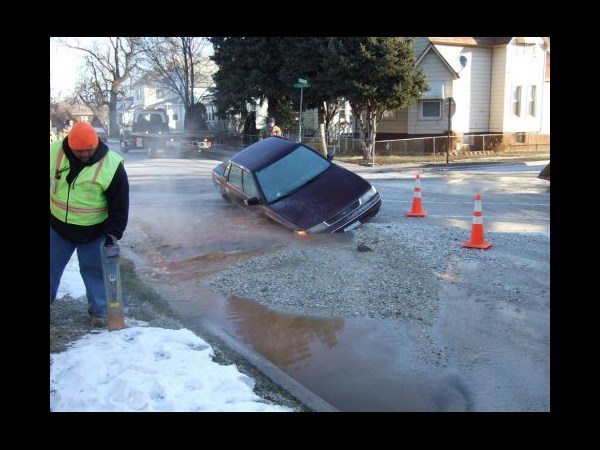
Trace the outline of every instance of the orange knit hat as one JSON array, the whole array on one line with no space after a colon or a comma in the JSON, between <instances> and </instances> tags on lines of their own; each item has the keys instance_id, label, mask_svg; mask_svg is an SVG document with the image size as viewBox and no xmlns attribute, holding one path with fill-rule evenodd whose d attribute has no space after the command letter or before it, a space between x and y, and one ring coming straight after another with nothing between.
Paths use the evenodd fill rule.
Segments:
<instances>
[{"instance_id":1,"label":"orange knit hat","mask_svg":"<svg viewBox=\"0 0 600 450\"><path fill-rule=\"evenodd\" d=\"M91 125L85 122L77 122L72 128L68 134L68 143L71 150L80 151L92 150L96 148L99 143L99 139L97 133Z\"/></svg>"}]
</instances>

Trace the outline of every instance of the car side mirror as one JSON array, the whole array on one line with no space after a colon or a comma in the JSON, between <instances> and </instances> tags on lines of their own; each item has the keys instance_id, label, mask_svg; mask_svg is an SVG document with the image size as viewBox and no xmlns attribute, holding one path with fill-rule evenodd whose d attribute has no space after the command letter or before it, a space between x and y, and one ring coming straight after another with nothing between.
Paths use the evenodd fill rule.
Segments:
<instances>
[{"instance_id":1,"label":"car side mirror","mask_svg":"<svg viewBox=\"0 0 600 450\"><path fill-rule=\"evenodd\" d=\"M260 204L260 199L257 197L250 197L252 198L244 199L244 203L249 206L258 205Z\"/></svg>"},{"instance_id":2,"label":"car side mirror","mask_svg":"<svg viewBox=\"0 0 600 450\"><path fill-rule=\"evenodd\" d=\"M335 148L331 148L333 149L329 149L327 153L327 157L328 161L332 161L334 158L335 152Z\"/></svg>"}]
</instances>

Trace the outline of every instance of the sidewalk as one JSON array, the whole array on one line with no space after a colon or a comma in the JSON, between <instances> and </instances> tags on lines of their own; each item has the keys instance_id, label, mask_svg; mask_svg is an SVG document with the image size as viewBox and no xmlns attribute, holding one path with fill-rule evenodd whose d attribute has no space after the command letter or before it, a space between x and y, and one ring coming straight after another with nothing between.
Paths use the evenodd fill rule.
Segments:
<instances>
[{"instance_id":1,"label":"sidewalk","mask_svg":"<svg viewBox=\"0 0 600 450\"><path fill-rule=\"evenodd\" d=\"M426 169L449 170L447 169L462 168L472 166L508 164L526 164L529 162L534 162L541 165L546 165L550 160L550 154L542 155L548 158L542 160L518 156L510 157L483 157L464 159L459 161L441 162L434 163L428 162L416 163L416 162L381 165L365 165L345 162L333 159L336 164L355 172L372 173L380 173L393 172L405 170Z\"/></svg>"}]
</instances>

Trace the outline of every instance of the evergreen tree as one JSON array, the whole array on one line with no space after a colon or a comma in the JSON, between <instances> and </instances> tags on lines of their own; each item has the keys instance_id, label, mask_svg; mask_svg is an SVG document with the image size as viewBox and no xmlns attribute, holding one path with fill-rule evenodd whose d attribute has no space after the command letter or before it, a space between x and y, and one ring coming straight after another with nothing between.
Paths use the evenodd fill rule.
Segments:
<instances>
[{"instance_id":1,"label":"evergreen tree","mask_svg":"<svg viewBox=\"0 0 600 450\"><path fill-rule=\"evenodd\" d=\"M414 39L407 39L400 37L358 37L344 39L341 51L339 77L346 86L345 94L351 105L366 140L367 153L365 157L373 155L377 126L385 111L410 106L421 93L429 88L423 71L416 68L416 59L413 48Z\"/></svg>"},{"instance_id":2,"label":"evergreen tree","mask_svg":"<svg viewBox=\"0 0 600 450\"><path fill-rule=\"evenodd\" d=\"M417 70L412 39L397 37L221 37L211 38L215 51L213 59L220 68L215 76L218 109L241 108L248 102L269 100L269 114L275 117L284 129L291 130L290 118L286 117L293 109L298 110L300 93L292 87L299 77L309 80L311 87L303 91L303 108L317 108L319 112L319 121L322 131L336 112L341 99L349 100L367 144L368 151L372 153L376 135L377 125L386 110L392 110L412 104L427 87L425 76L421 70Z\"/></svg>"}]
</instances>

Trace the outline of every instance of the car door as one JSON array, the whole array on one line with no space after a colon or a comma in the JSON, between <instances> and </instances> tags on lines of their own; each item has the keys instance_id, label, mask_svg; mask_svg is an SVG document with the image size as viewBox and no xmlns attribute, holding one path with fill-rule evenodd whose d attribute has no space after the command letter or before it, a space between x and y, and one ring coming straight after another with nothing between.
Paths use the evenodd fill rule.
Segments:
<instances>
[{"instance_id":1,"label":"car door","mask_svg":"<svg viewBox=\"0 0 600 450\"><path fill-rule=\"evenodd\" d=\"M245 201L254 197L259 197L259 193L251 173L237 165L232 163L229 170L228 175L229 195L232 201L241 206L252 211L256 211L257 207L247 205Z\"/></svg>"}]
</instances>

